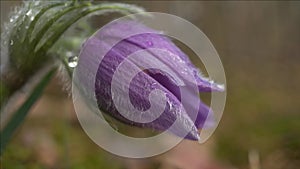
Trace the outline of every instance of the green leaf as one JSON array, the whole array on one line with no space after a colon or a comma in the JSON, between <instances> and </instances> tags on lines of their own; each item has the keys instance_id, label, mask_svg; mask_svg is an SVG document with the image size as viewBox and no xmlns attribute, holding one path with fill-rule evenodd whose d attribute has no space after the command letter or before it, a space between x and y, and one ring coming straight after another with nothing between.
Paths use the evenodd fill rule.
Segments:
<instances>
[{"instance_id":1,"label":"green leaf","mask_svg":"<svg viewBox=\"0 0 300 169\"><path fill-rule=\"evenodd\" d=\"M0 154L2 154L8 142L11 138L13 134L20 125L21 125L29 111L36 101L39 99L48 83L49 83L51 79L54 75L56 71L56 68L53 68L47 73L35 87L24 103L22 105L13 115L1 132L0 137L1 135L1 147Z\"/></svg>"},{"instance_id":2,"label":"green leaf","mask_svg":"<svg viewBox=\"0 0 300 169\"><path fill-rule=\"evenodd\" d=\"M89 4L84 4L80 5L70 6L59 11L55 14L54 14L53 18L49 19L46 23L37 34L35 38L31 43L32 43L33 50L35 50L35 48L37 45L41 40L45 34L51 27L55 22L68 13L74 10L79 8L79 9L87 5L91 5Z\"/></svg>"},{"instance_id":3,"label":"green leaf","mask_svg":"<svg viewBox=\"0 0 300 169\"><path fill-rule=\"evenodd\" d=\"M28 38L30 38L38 20L40 19L43 14L44 14L49 10L55 7L60 6L65 4L63 3L53 3L55 4L50 4L41 9L38 13L34 18L29 27L27 32L27 40L29 40Z\"/></svg>"},{"instance_id":4,"label":"green leaf","mask_svg":"<svg viewBox=\"0 0 300 169\"><path fill-rule=\"evenodd\" d=\"M59 57L54 57L49 51L56 43L62 35L66 32L68 28L82 18L89 14L101 14L109 12L116 12L124 14L129 14L143 12L143 9L134 5L119 3L109 3L73 0L74 1L25 1L23 6L16 10L15 14L11 16L10 21L5 28L4 35L1 39L5 45L1 45L1 51L8 51L9 60L8 71L9 75L4 74L0 81L0 93L2 96L0 99L0 107L17 91L26 84L29 79L45 66Z\"/></svg>"},{"instance_id":5,"label":"green leaf","mask_svg":"<svg viewBox=\"0 0 300 169\"><path fill-rule=\"evenodd\" d=\"M89 14L103 14L109 12L118 12L124 14L129 14L134 13L143 12L143 9L140 8L133 5L124 4L120 3L107 3L95 4L93 5L89 3L82 3L63 10L61 12L54 16L53 21L52 19L48 22L54 23L54 21L59 21L57 20L61 18L60 23L64 23L62 24L58 24L49 28L49 25L48 25L42 29L42 33L38 34L37 38L39 38L39 44L42 38L44 42L46 43L40 44L41 47L37 46L38 49L34 48L38 56L43 55L44 51L46 51L50 49L57 41L66 30L80 19L84 17ZM34 40L34 45L38 44L37 39L35 42ZM45 36L41 37L41 35ZM47 30L46 32L44 31Z\"/></svg>"}]
</instances>

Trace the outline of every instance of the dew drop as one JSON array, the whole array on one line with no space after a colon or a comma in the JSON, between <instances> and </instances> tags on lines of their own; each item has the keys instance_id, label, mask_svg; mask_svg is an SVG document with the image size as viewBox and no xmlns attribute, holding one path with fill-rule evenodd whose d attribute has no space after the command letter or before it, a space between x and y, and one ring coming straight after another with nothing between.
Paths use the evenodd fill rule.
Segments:
<instances>
[{"instance_id":1,"label":"dew drop","mask_svg":"<svg viewBox=\"0 0 300 169\"><path fill-rule=\"evenodd\" d=\"M13 17L12 19L11 17L9 21L12 23L14 21Z\"/></svg>"},{"instance_id":2,"label":"dew drop","mask_svg":"<svg viewBox=\"0 0 300 169\"><path fill-rule=\"evenodd\" d=\"M157 88L157 83L155 82L151 84L150 88L153 89Z\"/></svg>"},{"instance_id":3,"label":"dew drop","mask_svg":"<svg viewBox=\"0 0 300 169\"><path fill-rule=\"evenodd\" d=\"M18 17L18 15L14 15L11 20L13 21L17 19Z\"/></svg>"},{"instance_id":4,"label":"dew drop","mask_svg":"<svg viewBox=\"0 0 300 169\"><path fill-rule=\"evenodd\" d=\"M36 6L40 5L40 1L35 1L34 5Z\"/></svg>"},{"instance_id":5,"label":"dew drop","mask_svg":"<svg viewBox=\"0 0 300 169\"><path fill-rule=\"evenodd\" d=\"M76 56L72 56L68 57L68 66L72 68L76 67L78 62L78 57Z\"/></svg>"},{"instance_id":6,"label":"dew drop","mask_svg":"<svg viewBox=\"0 0 300 169\"><path fill-rule=\"evenodd\" d=\"M14 41L12 40L10 40L10 45L13 45L14 43Z\"/></svg>"},{"instance_id":7,"label":"dew drop","mask_svg":"<svg viewBox=\"0 0 300 169\"><path fill-rule=\"evenodd\" d=\"M146 44L147 42L147 46L150 46L148 47L153 46L153 43L151 41L147 41Z\"/></svg>"},{"instance_id":8,"label":"dew drop","mask_svg":"<svg viewBox=\"0 0 300 169\"><path fill-rule=\"evenodd\" d=\"M169 101L167 101L167 105L170 111L173 110L173 104Z\"/></svg>"},{"instance_id":9,"label":"dew drop","mask_svg":"<svg viewBox=\"0 0 300 169\"><path fill-rule=\"evenodd\" d=\"M204 81L209 82L210 81L209 78L205 77L201 77Z\"/></svg>"},{"instance_id":10,"label":"dew drop","mask_svg":"<svg viewBox=\"0 0 300 169\"><path fill-rule=\"evenodd\" d=\"M218 84L217 87L222 90L226 89L225 88L225 86L221 84Z\"/></svg>"},{"instance_id":11,"label":"dew drop","mask_svg":"<svg viewBox=\"0 0 300 169\"><path fill-rule=\"evenodd\" d=\"M32 14L32 10L31 9L25 14L28 16Z\"/></svg>"}]
</instances>

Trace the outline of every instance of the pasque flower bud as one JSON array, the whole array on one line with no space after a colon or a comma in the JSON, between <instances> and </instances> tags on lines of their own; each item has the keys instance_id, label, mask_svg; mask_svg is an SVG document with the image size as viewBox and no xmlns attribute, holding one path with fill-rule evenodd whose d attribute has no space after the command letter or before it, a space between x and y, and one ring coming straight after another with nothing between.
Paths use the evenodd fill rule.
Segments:
<instances>
[{"instance_id":1,"label":"pasque flower bud","mask_svg":"<svg viewBox=\"0 0 300 169\"><path fill-rule=\"evenodd\" d=\"M222 86L214 83L203 77L198 70L184 53L167 37L157 31L147 27L139 22L132 21L126 21L116 22L107 26L96 33L85 42L81 50L79 58L78 71L79 80L82 84L83 88L94 87L94 96L96 97L98 108L114 118L129 125L163 131L168 130L172 133L178 136L193 140L199 140L199 132L202 128L209 127L213 123L212 119L213 113L210 108L201 101L198 92L223 91ZM96 69L95 79L95 83L91 85L87 77L90 69ZM114 40L120 38L116 44L110 43ZM124 33L131 36L123 38ZM103 51L108 51L102 55Z\"/></svg>"}]
</instances>

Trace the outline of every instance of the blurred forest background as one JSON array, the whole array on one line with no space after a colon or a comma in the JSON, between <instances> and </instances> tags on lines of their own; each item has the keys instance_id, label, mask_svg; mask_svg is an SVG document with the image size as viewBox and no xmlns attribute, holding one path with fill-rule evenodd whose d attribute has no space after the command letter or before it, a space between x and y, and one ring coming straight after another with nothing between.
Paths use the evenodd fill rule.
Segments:
<instances>
[{"instance_id":1,"label":"blurred forest background","mask_svg":"<svg viewBox=\"0 0 300 169\"><path fill-rule=\"evenodd\" d=\"M53 79L43 96L32 110L24 123L8 146L1 158L1 165L2 169L35 168L55 168L90 169L99 168L122 169L230 169L295 169L300 167L300 46L300 2L295 1L285 2L234 2L158 1L127 1L130 3L142 6L148 11L169 13L187 19L201 29L209 38L217 50L223 63L227 79L227 101L223 117L213 137L206 143L200 145L190 141L185 141L174 149L160 156L141 160L126 159L109 154L93 143L83 131L76 117L71 99L63 89L63 85L58 78ZM1 25L7 20L8 12L16 5L22 4L18 1L1 1ZM101 20L102 16L96 18Z\"/></svg>"}]
</instances>

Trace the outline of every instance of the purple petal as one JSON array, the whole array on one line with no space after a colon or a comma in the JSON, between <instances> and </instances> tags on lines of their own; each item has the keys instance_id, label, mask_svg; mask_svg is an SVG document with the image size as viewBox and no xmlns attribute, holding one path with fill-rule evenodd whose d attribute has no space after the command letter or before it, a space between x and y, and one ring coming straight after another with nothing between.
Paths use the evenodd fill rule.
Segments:
<instances>
[{"instance_id":1,"label":"purple petal","mask_svg":"<svg viewBox=\"0 0 300 169\"><path fill-rule=\"evenodd\" d=\"M181 101L190 117L193 119L195 127L199 129L203 127L205 121L207 125L209 123L211 128L212 127L214 123L213 119L211 118L207 118L209 113L213 114L212 110L199 99L199 96L192 93L190 93L189 88L188 86L182 86L180 87L173 83L172 80L163 74L150 74L151 78L152 77L165 87L175 95L179 101ZM189 99L187 100L182 100L180 91L181 91L187 95L188 95ZM196 113L194 112L198 113L196 115L191 113Z\"/></svg>"},{"instance_id":2,"label":"purple petal","mask_svg":"<svg viewBox=\"0 0 300 169\"><path fill-rule=\"evenodd\" d=\"M120 22L117 22L113 24L102 30L101 29L101 34L97 34L96 36L107 41L111 38L123 39L121 38L124 37L124 34L133 34L136 32L148 32L132 36L126 39L124 43L118 45L123 49L130 48L126 54L128 55L138 50L152 48L160 49L165 50L170 52L171 57L163 55L157 55L157 58L167 65L183 79L189 83L193 83L195 80L200 92L209 91L222 91L225 89L220 85L216 84L201 76L201 72L194 66L186 55L168 38L164 36L158 32L143 25L134 21L129 21L125 22L124 21Z\"/></svg>"},{"instance_id":3,"label":"purple petal","mask_svg":"<svg viewBox=\"0 0 300 169\"><path fill-rule=\"evenodd\" d=\"M120 112L117 111L114 104L119 104L125 108L127 106L126 101L124 104L124 98L122 95L123 82L127 80L126 78L129 77L128 72L125 71L121 73L124 74L123 79L119 78L115 86L121 91L117 93L111 93L111 84L112 78L118 66L125 58L122 52L119 52L119 48L116 46L104 57L99 67L96 77L95 89L96 97L98 101L98 105L100 109L103 109L110 113L110 115L125 123L135 126L152 128L154 129L163 131L167 129L173 124L176 119L179 119L181 125L178 126L176 130L172 131L175 134L182 137L187 137L194 140L198 140L199 138L198 132L196 127L187 114L183 113L184 109L176 97L169 91L151 77L142 71L134 64L127 60L130 65L127 69L133 70L135 69L141 73L136 75L134 79L132 79L130 86L130 93L131 102L137 109L144 110L148 109L150 106L148 98L150 93L153 89L157 89L162 91L166 94L167 100L167 104L173 107L166 106L166 108L162 115L154 121L149 123L139 123L133 122L123 117ZM113 94L118 95L120 99L112 101ZM155 102L151 106L155 107L161 105ZM147 114L142 118L147 118L147 116L150 116L156 112L152 112L152 114ZM189 131L191 129L187 136L184 135L185 131Z\"/></svg>"},{"instance_id":4,"label":"purple petal","mask_svg":"<svg viewBox=\"0 0 300 169\"><path fill-rule=\"evenodd\" d=\"M198 95L193 92L192 87L195 81L199 91L221 91L223 90L219 85L212 83L200 76L200 72L191 62L185 54L173 44L171 40L159 34L155 31L143 25L133 21L126 22L116 22L98 32L85 42L82 49L78 66L82 72L79 72L80 81L83 83L85 88L95 88L95 94L99 108L103 110L113 117L127 124L140 127L145 127L163 131L172 126L177 119L180 122L172 128L171 132L179 136L194 140L199 140L199 136L198 129L202 128L206 120L211 120L213 115L208 106L201 102ZM142 123L134 122L124 117L122 113L117 110L116 104L121 106L122 110L127 110L128 106L128 102L124 85L124 81L130 81L129 88L129 100L136 110L142 111L151 110L148 114L143 113L139 114L140 118L151 119L156 112L161 106L161 97L152 100L151 105L149 99L151 91L156 90L161 90L166 98L166 104L163 112L156 120L146 123ZM148 51L152 58L142 57L133 59L128 56L142 50L152 48L164 50L161 52ZM142 65L166 65L171 71L166 72L159 69L143 69ZM92 77L88 75L90 69L97 67L96 80L94 86L85 81L92 81ZM115 39L121 39L126 35L134 34L136 32L148 32L131 36L120 41L111 48ZM113 81L115 72L119 71L120 76ZM181 99L181 95L180 91L185 93L187 99ZM131 80L130 77L132 72L139 72ZM121 64L125 65L123 70L118 69ZM101 60L100 65L96 64L99 59ZM175 76L169 73L170 72L175 72ZM115 94L112 90L118 91ZM150 107L154 107L153 111ZM195 118L195 122L191 121ZM114 84L112 89L112 83Z\"/></svg>"}]
</instances>

